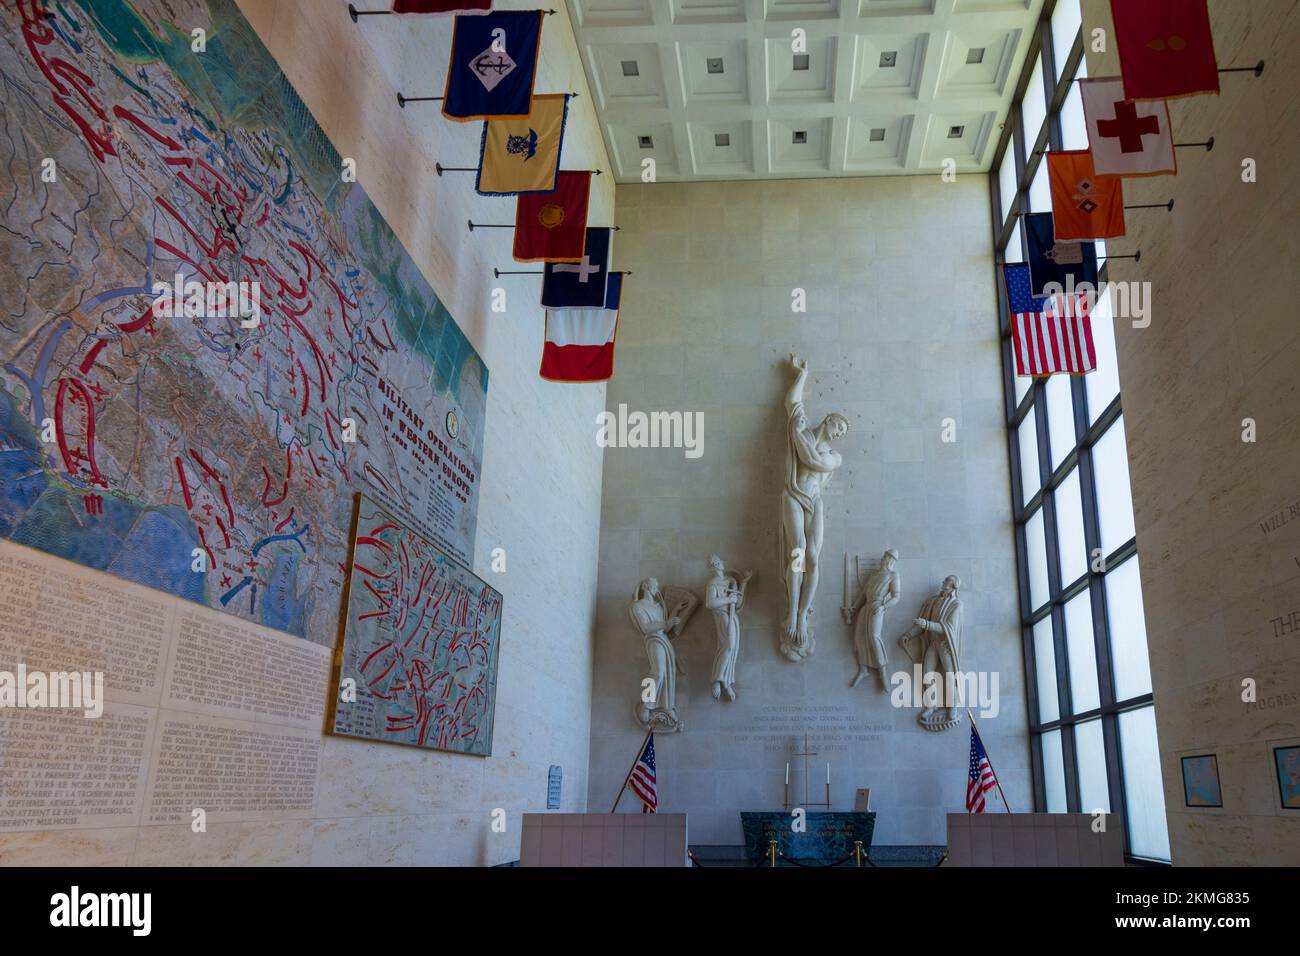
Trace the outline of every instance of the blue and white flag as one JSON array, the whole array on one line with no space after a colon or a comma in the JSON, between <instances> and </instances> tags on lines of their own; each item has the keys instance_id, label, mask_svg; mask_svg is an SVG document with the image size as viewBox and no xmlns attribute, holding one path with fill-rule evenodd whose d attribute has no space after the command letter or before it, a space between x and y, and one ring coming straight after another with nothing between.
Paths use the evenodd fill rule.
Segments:
<instances>
[{"instance_id":1,"label":"blue and white flag","mask_svg":"<svg viewBox=\"0 0 1300 956\"><path fill-rule=\"evenodd\" d=\"M445 117L457 121L526 116L530 114L544 11L535 10L522 12L495 12L485 15L456 17L442 113Z\"/></svg>"},{"instance_id":2,"label":"blue and white flag","mask_svg":"<svg viewBox=\"0 0 1300 956\"><path fill-rule=\"evenodd\" d=\"M612 251L612 230L608 227L589 227L586 231L585 245L583 259L575 262L549 262L545 264L541 304L548 309L578 309L601 308L605 306L607 279Z\"/></svg>"},{"instance_id":3,"label":"blue and white flag","mask_svg":"<svg viewBox=\"0 0 1300 956\"><path fill-rule=\"evenodd\" d=\"M1051 213L1034 213L1024 216L1023 222L1028 242L1028 262L1032 295L1036 296L1097 290L1098 272L1095 242L1057 242L1054 237L1054 221ZM1048 289L1054 283L1056 289Z\"/></svg>"}]
</instances>

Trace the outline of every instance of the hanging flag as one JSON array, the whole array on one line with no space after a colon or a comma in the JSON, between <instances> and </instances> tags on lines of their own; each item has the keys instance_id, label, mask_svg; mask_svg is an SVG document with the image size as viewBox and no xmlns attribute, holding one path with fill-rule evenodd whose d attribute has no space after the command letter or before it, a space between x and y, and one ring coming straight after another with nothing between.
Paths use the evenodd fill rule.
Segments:
<instances>
[{"instance_id":1,"label":"hanging flag","mask_svg":"<svg viewBox=\"0 0 1300 956\"><path fill-rule=\"evenodd\" d=\"M1122 178L1110 176L1097 176L1089 150L1047 152L1048 170L1053 212L1054 235L1057 241L1106 239L1125 235L1124 206Z\"/></svg>"},{"instance_id":2,"label":"hanging flag","mask_svg":"<svg viewBox=\"0 0 1300 956\"><path fill-rule=\"evenodd\" d=\"M456 17L442 112L445 117L456 121L527 116L531 110L531 100L536 71L543 10L520 12L493 12L488 14Z\"/></svg>"},{"instance_id":3,"label":"hanging flag","mask_svg":"<svg viewBox=\"0 0 1300 956\"><path fill-rule=\"evenodd\" d=\"M396 14L438 14L488 12L491 8L491 0L394 0L392 10Z\"/></svg>"},{"instance_id":4,"label":"hanging flag","mask_svg":"<svg viewBox=\"0 0 1300 956\"><path fill-rule=\"evenodd\" d=\"M614 352L621 299L622 273L607 273L605 300L601 308L547 310L545 322L545 340L539 375L544 379L561 382L602 382L611 378L614 370Z\"/></svg>"},{"instance_id":5,"label":"hanging flag","mask_svg":"<svg viewBox=\"0 0 1300 956\"><path fill-rule=\"evenodd\" d=\"M606 281L611 253L611 240L612 230L608 227L593 227L586 230L585 251L581 260L570 263L547 263L544 268L541 304L548 309L588 309L604 307L607 287Z\"/></svg>"},{"instance_id":6,"label":"hanging flag","mask_svg":"<svg viewBox=\"0 0 1300 956\"><path fill-rule=\"evenodd\" d=\"M1136 177L1176 174L1177 168L1168 108L1164 101L1126 102L1120 77L1080 79L1081 96L1094 167L1097 174Z\"/></svg>"},{"instance_id":7,"label":"hanging flag","mask_svg":"<svg viewBox=\"0 0 1300 956\"><path fill-rule=\"evenodd\" d=\"M656 765L653 734L650 734L625 786L629 787L642 801L642 813L655 813L657 809L657 784Z\"/></svg>"},{"instance_id":8,"label":"hanging flag","mask_svg":"<svg viewBox=\"0 0 1300 956\"><path fill-rule=\"evenodd\" d=\"M524 193L553 192L558 186L559 165L566 119L568 94L539 94L532 97L532 114L523 118L505 118L485 121L481 145L476 190L483 195L514 195Z\"/></svg>"},{"instance_id":9,"label":"hanging flag","mask_svg":"<svg viewBox=\"0 0 1300 956\"><path fill-rule=\"evenodd\" d=\"M1098 273L1095 244L1091 242L1057 241L1054 237L1053 217L1051 213L1035 213L1024 216L1023 223L1028 244L1028 263L1032 293L1036 296L1048 295L1055 291L1072 293L1081 287L1096 292Z\"/></svg>"},{"instance_id":10,"label":"hanging flag","mask_svg":"<svg viewBox=\"0 0 1300 956\"><path fill-rule=\"evenodd\" d=\"M1218 70L1206 0L1110 0L1125 97L1140 100L1163 99L1220 91Z\"/></svg>"},{"instance_id":11,"label":"hanging flag","mask_svg":"<svg viewBox=\"0 0 1300 956\"><path fill-rule=\"evenodd\" d=\"M1029 268L1023 263L1003 265L1017 376L1041 376L1061 372L1084 375L1095 368L1095 350L1091 328L1087 293L1062 294L1045 299L1034 296L1030 287Z\"/></svg>"},{"instance_id":12,"label":"hanging flag","mask_svg":"<svg viewBox=\"0 0 1300 956\"><path fill-rule=\"evenodd\" d=\"M583 258L587 233L586 225L590 190L591 171L561 171L558 175L555 188L552 192L523 194L518 197L513 248L513 257L519 262L577 262Z\"/></svg>"},{"instance_id":13,"label":"hanging flag","mask_svg":"<svg viewBox=\"0 0 1300 956\"><path fill-rule=\"evenodd\" d=\"M968 782L966 801L967 813L983 813L985 808L984 793L995 788L998 784L980 737L972 724Z\"/></svg>"}]
</instances>

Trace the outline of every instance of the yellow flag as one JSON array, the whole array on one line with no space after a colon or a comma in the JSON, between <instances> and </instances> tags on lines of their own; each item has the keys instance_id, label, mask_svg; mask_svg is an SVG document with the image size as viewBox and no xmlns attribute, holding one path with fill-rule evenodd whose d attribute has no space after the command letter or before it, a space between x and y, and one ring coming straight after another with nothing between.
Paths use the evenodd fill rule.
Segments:
<instances>
[{"instance_id":1,"label":"yellow flag","mask_svg":"<svg viewBox=\"0 0 1300 956\"><path fill-rule=\"evenodd\" d=\"M537 94L532 97L531 112L527 117L494 118L485 121L476 189L483 195L514 195L522 193L547 192L555 190L567 111L568 94Z\"/></svg>"}]
</instances>

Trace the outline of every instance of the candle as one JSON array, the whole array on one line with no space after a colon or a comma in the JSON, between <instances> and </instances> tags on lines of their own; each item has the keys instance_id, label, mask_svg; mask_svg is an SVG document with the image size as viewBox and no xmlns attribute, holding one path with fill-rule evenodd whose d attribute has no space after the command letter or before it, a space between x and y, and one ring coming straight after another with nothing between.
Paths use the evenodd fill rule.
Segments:
<instances>
[{"instance_id":1,"label":"candle","mask_svg":"<svg viewBox=\"0 0 1300 956\"><path fill-rule=\"evenodd\" d=\"M785 783L788 787L789 781L789 765L788 760L785 767Z\"/></svg>"},{"instance_id":2,"label":"candle","mask_svg":"<svg viewBox=\"0 0 1300 956\"><path fill-rule=\"evenodd\" d=\"M826 766L826 782L829 787L831 782L830 767L829 761Z\"/></svg>"}]
</instances>

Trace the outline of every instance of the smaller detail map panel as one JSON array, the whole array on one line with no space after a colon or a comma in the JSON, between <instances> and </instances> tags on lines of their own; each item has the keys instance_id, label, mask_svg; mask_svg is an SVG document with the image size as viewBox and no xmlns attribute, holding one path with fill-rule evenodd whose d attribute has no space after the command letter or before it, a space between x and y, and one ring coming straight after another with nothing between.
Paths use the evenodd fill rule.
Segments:
<instances>
[{"instance_id":1,"label":"smaller detail map panel","mask_svg":"<svg viewBox=\"0 0 1300 956\"><path fill-rule=\"evenodd\" d=\"M338 650L339 687L334 699L333 732L338 734L483 756L491 754L502 605L502 595L453 558L371 500L359 494L356 528L352 549L344 634Z\"/></svg>"}]
</instances>

